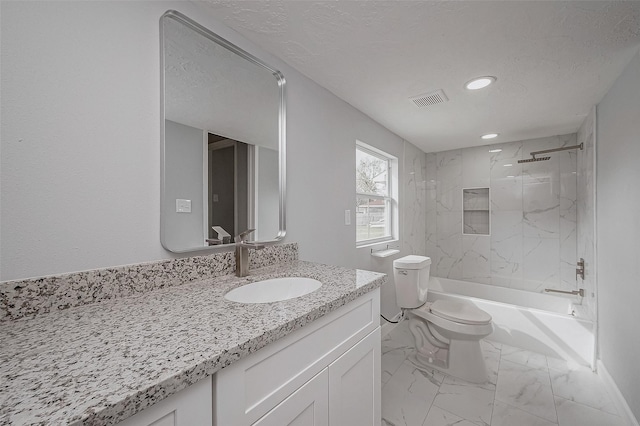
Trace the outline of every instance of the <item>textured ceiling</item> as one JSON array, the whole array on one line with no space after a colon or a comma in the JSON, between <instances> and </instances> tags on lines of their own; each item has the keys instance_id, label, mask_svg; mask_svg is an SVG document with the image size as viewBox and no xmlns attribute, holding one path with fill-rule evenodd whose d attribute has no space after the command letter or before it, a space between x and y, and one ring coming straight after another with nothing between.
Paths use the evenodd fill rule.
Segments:
<instances>
[{"instance_id":1,"label":"textured ceiling","mask_svg":"<svg viewBox=\"0 0 640 426\"><path fill-rule=\"evenodd\" d=\"M428 152L487 144L478 137L491 131L501 133L495 143L575 132L593 106L601 99L640 46L640 1L494 1L212 1L203 2L205 9L217 18L408 141ZM418 109L408 98L442 88L450 101ZM498 82L483 91L467 92L462 85L475 76L496 75Z\"/></svg>"},{"instance_id":2,"label":"textured ceiling","mask_svg":"<svg viewBox=\"0 0 640 426\"><path fill-rule=\"evenodd\" d=\"M277 150L279 139L279 124L278 117L280 101L280 91L278 81L272 72L241 57L171 17L163 17L164 96L165 118L172 121L232 139Z\"/></svg>"}]
</instances>

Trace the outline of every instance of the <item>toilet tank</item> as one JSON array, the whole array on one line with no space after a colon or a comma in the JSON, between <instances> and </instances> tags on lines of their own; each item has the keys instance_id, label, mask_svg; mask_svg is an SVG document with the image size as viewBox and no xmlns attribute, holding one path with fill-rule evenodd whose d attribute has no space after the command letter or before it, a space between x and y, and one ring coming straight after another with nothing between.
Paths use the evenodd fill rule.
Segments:
<instances>
[{"instance_id":1,"label":"toilet tank","mask_svg":"<svg viewBox=\"0 0 640 426\"><path fill-rule=\"evenodd\" d=\"M397 305L401 308L405 308L409 309L421 306L426 302L430 270L431 258L423 256L410 255L398 259L393 262L393 271L396 294Z\"/></svg>"}]
</instances>

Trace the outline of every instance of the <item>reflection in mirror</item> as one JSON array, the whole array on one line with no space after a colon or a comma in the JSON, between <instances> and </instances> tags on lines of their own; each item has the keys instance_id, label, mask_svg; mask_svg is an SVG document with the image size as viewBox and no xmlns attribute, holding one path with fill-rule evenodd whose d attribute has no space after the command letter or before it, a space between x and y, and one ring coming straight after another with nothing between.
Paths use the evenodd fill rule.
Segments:
<instances>
[{"instance_id":1,"label":"reflection in mirror","mask_svg":"<svg viewBox=\"0 0 640 426\"><path fill-rule=\"evenodd\" d=\"M254 238L260 238L260 235L271 236L277 235L279 190L278 183L278 151L229 139L222 136L208 133L208 165L207 169L208 181L208 203L205 207L208 211L209 235L207 243L214 245L227 242L224 235L220 236L219 226L224 230L236 230L236 235L243 230L256 229Z\"/></svg>"},{"instance_id":2,"label":"reflection in mirror","mask_svg":"<svg viewBox=\"0 0 640 426\"><path fill-rule=\"evenodd\" d=\"M181 252L217 248L233 242L233 237L246 229L257 229L251 237L260 242L276 241L284 237L285 229L284 205L285 196L284 79L281 73L177 12L169 11L161 19L163 100L162 168L161 237L163 246L170 251Z\"/></svg>"}]
</instances>

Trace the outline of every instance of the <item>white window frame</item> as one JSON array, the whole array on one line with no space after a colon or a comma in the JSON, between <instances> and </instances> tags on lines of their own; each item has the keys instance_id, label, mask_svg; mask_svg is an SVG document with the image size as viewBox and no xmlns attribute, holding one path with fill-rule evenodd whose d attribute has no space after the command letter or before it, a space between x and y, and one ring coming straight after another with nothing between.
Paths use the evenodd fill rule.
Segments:
<instances>
[{"instance_id":1,"label":"white window frame","mask_svg":"<svg viewBox=\"0 0 640 426\"><path fill-rule=\"evenodd\" d=\"M357 200L360 198L384 200L386 208L385 223L385 236L376 238L365 239L358 241L357 228L356 229L356 247L364 247L386 242L397 240L398 226L398 202L397 198L398 190L396 180L397 182L398 158L358 140L356 142L356 151L361 151L367 154L381 159L387 162L387 195L385 196L367 193L363 193L356 191L356 228L357 226Z\"/></svg>"}]
</instances>

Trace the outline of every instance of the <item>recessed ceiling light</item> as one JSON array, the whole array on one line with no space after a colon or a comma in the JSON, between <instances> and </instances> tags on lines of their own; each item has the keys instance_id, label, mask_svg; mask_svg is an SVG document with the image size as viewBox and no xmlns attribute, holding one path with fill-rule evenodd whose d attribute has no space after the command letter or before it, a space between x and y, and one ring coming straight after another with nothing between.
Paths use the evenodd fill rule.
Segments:
<instances>
[{"instance_id":1,"label":"recessed ceiling light","mask_svg":"<svg viewBox=\"0 0 640 426\"><path fill-rule=\"evenodd\" d=\"M492 139L497 137L499 135L496 133L491 133L480 136L483 139Z\"/></svg>"},{"instance_id":2,"label":"recessed ceiling light","mask_svg":"<svg viewBox=\"0 0 640 426\"><path fill-rule=\"evenodd\" d=\"M482 77L475 78L464 84L465 88L469 90L476 90L484 88L495 82L497 80L496 77L490 76L484 76Z\"/></svg>"},{"instance_id":3,"label":"recessed ceiling light","mask_svg":"<svg viewBox=\"0 0 640 426\"><path fill-rule=\"evenodd\" d=\"M502 151L502 149L492 149L488 151L491 153L497 153Z\"/></svg>"},{"instance_id":4,"label":"recessed ceiling light","mask_svg":"<svg viewBox=\"0 0 640 426\"><path fill-rule=\"evenodd\" d=\"M509 164L505 164L502 166L507 167L511 167L514 165L510 163Z\"/></svg>"}]
</instances>

